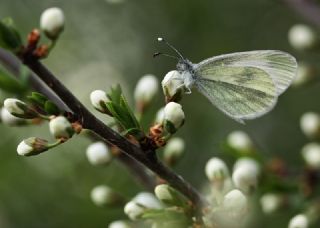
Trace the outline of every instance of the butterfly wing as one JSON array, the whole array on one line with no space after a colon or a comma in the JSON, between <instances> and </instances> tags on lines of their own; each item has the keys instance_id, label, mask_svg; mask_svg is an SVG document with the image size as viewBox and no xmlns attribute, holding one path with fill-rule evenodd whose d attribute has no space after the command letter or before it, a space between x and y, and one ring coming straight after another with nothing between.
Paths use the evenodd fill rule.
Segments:
<instances>
[{"instance_id":1,"label":"butterfly wing","mask_svg":"<svg viewBox=\"0 0 320 228\"><path fill-rule=\"evenodd\" d=\"M240 122L246 119L254 119L270 111L276 103L278 96L288 87L295 76L297 65L295 59L288 54L280 51L254 51L248 52L237 53L219 56L208 59L194 66L196 78L195 85L201 93L202 93L216 106L227 115Z\"/></svg>"},{"instance_id":2,"label":"butterfly wing","mask_svg":"<svg viewBox=\"0 0 320 228\"><path fill-rule=\"evenodd\" d=\"M247 67L251 67L258 68L268 73L274 82L276 87L277 93L279 95L285 91L291 83L296 76L297 68L297 63L295 58L289 54L281 51L273 50L262 50L260 51L256 51L242 52L223 55L213 57L203 61L196 65L197 68L208 67L230 66Z\"/></svg>"}]
</instances>

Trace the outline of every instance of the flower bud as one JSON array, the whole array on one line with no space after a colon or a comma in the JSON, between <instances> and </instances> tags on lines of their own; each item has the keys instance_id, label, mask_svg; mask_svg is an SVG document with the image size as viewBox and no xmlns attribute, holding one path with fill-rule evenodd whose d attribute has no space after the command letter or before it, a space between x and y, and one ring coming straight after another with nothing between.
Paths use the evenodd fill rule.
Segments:
<instances>
[{"instance_id":1,"label":"flower bud","mask_svg":"<svg viewBox=\"0 0 320 228\"><path fill-rule=\"evenodd\" d=\"M282 205L283 201L282 197L280 195L272 193L268 193L261 196L260 201L261 206L262 210L265 214L269 214L274 212Z\"/></svg>"},{"instance_id":2,"label":"flower bud","mask_svg":"<svg viewBox=\"0 0 320 228\"><path fill-rule=\"evenodd\" d=\"M303 147L302 150L302 155L307 165L311 168L316 169L320 169L320 144L316 143L309 143Z\"/></svg>"},{"instance_id":3,"label":"flower bud","mask_svg":"<svg viewBox=\"0 0 320 228\"><path fill-rule=\"evenodd\" d=\"M292 26L288 34L289 43L290 43L292 47L298 50L307 50L312 48L316 46L317 42L317 37L315 33L309 26L302 24L295 24L297 25Z\"/></svg>"},{"instance_id":4,"label":"flower bud","mask_svg":"<svg viewBox=\"0 0 320 228\"><path fill-rule=\"evenodd\" d=\"M130 219L135 220L139 219L142 215L146 209L158 209L162 208L162 206L155 196L153 194L146 192L142 192L138 194L135 197L125 205L124 210L125 214L127 214Z\"/></svg>"},{"instance_id":5,"label":"flower bud","mask_svg":"<svg viewBox=\"0 0 320 228\"><path fill-rule=\"evenodd\" d=\"M158 91L158 79L153 75L149 74L147 75L146 75L141 78L140 79L137 84L134 92L134 96L137 106L142 109L150 103Z\"/></svg>"},{"instance_id":6,"label":"flower bud","mask_svg":"<svg viewBox=\"0 0 320 228\"><path fill-rule=\"evenodd\" d=\"M308 64L304 63L299 63L298 67L297 74L292 83L292 86L296 86L296 87L308 84L310 82L315 78L315 75L316 73L314 68Z\"/></svg>"},{"instance_id":7,"label":"flower bud","mask_svg":"<svg viewBox=\"0 0 320 228\"><path fill-rule=\"evenodd\" d=\"M12 115L6 108L1 108L0 113L1 118L0 118L2 122L3 123L10 126L16 126L26 124L26 120Z\"/></svg>"},{"instance_id":8,"label":"flower bud","mask_svg":"<svg viewBox=\"0 0 320 228\"><path fill-rule=\"evenodd\" d=\"M189 204L188 203L185 197L184 197L178 192L167 184L162 184L155 187L155 194L158 199L162 202L168 205L176 206L181 207L185 207Z\"/></svg>"},{"instance_id":9,"label":"flower bud","mask_svg":"<svg viewBox=\"0 0 320 228\"><path fill-rule=\"evenodd\" d=\"M32 119L38 117L38 114L32 109L27 106L27 104L17 99L11 98L9 98L4 101L4 107L13 115L20 118L28 119Z\"/></svg>"},{"instance_id":10,"label":"flower bud","mask_svg":"<svg viewBox=\"0 0 320 228\"><path fill-rule=\"evenodd\" d=\"M307 112L302 115L300 121L300 125L301 129L306 136L310 138L316 138L320 136L320 115L316 113L312 112Z\"/></svg>"},{"instance_id":11,"label":"flower bud","mask_svg":"<svg viewBox=\"0 0 320 228\"><path fill-rule=\"evenodd\" d=\"M175 133L179 127L180 128L183 125L185 117L184 113L180 104L174 102L170 102L165 106L164 111L165 127L169 133Z\"/></svg>"},{"instance_id":12,"label":"flower bud","mask_svg":"<svg viewBox=\"0 0 320 228\"><path fill-rule=\"evenodd\" d=\"M177 102L177 101L181 100L184 90L185 86L184 85L184 80L182 76L177 70L174 70L167 73L161 83L164 95L165 95L167 101L173 101Z\"/></svg>"},{"instance_id":13,"label":"flower bud","mask_svg":"<svg viewBox=\"0 0 320 228\"><path fill-rule=\"evenodd\" d=\"M235 216L239 216L243 214L246 211L248 202L246 196L240 191L236 189L232 190L225 195L223 201L223 207L226 211Z\"/></svg>"},{"instance_id":14,"label":"flower bud","mask_svg":"<svg viewBox=\"0 0 320 228\"><path fill-rule=\"evenodd\" d=\"M256 161L252 159L246 158L242 158L244 159L239 159L234 166L234 170L232 175L232 179L236 187L246 193L250 193L256 188L260 171L259 167Z\"/></svg>"},{"instance_id":15,"label":"flower bud","mask_svg":"<svg viewBox=\"0 0 320 228\"><path fill-rule=\"evenodd\" d=\"M229 172L228 168L224 162L224 161L218 158L214 157L213 156L206 164L205 169L205 173L208 179L213 182L222 182L226 179L229 178Z\"/></svg>"},{"instance_id":16,"label":"flower bud","mask_svg":"<svg viewBox=\"0 0 320 228\"><path fill-rule=\"evenodd\" d=\"M303 214L299 214L295 216L290 220L288 227L289 228L307 228L309 226L309 222L307 216Z\"/></svg>"},{"instance_id":17,"label":"flower bud","mask_svg":"<svg viewBox=\"0 0 320 228\"><path fill-rule=\"evenodd\" d=\"M95 142L88 146L86 153L87 157L89 161L92 165L99 165L108 164L112 159L112 155L109 150L105 143L101 142Z\"/></svg>"},{"instance_id":18,"label":"flower bud","mask_svg":"<svg viewBox=\"0 0 320 228\"><path fill-rule=\"evenodd\" d=\"M134 201L130 201L125 205L124 209L124 213L132 220L136 220L140 218L143 214L146 209L144 206Z\"/></svg>"},{"instance_id":19,"label":"flower bud","mask_svg":"<svg viewBox=\"0 0 320 228\"><path fill-rule=\"evenodd\" d=\"M164 120L164 108L160 108L162 109L159 109L157 113L156 112L155 124L163 124Z\"/></svg>"},{"instance_id":20,"label":"flower bud","mask_svg":"<svg viewBox=\"0 0 320 228\"><path fill-rule=\"evenodd\" d=\"M60 139L60 138L69 139L74 134L74 130L73 130L71 125L69 121L63 116L59 116L49 121L49 128L51 133L55 138Z\"/></svg>"},{"instance_id":21,"label":"flower bud","mask_svg":"<svg viewBox=\"0 0 320 228\"><path fill-rule=\"evenodd\" d=\"M109 112L106 106L106 102L110 101L109 100L107 97L105 92L101 90L96 90L92 92L91 91L90 97L91 103L95 109L103 113L109 113Z\"/></svg>"},{"instance_id":22,"label":"flower bud","mask_svg":"<svg viewBox=\"0 0 320 228\"><path fill-rule=\"evenodd\" d=\"M33 137L32 137L22 141L18 146L17 148L17 152L19 155L26 156L30 156L39 154L47 150L48 150L48 142L45 140L39 138Z\"/></svg>"},{"instance_id":23,"label":"flower bud","mask_svg":"<svg viewBox=\"0 0 320 228\"><path fill-rule=\"evenodd\" d=\"M253 144L250 138L245 132L241 131L233 131L228 135L227 140L228 145L234 149L239 151L242 152L246 153L250 152L253 148Z\"/></svg>"},{"instance_id":24,"label":"flower bud","mask_svg":"<svg viewBox=\"0 0 320 228\"><path fill-rule=\"evenodd\" d=\"M114 191L109 187L105 185L101 185L94 187L91 192L91 199L95 205L100 206L110 206L115 205L120 202L121 202L121 197Z\"/></svg>"},{"instance_id":25,"label":"flower bud","mask_svg":"<svg viewBox=\"0 0 320 228\"><path fill-rule=\"evenodd\" d=\"M172 165L176 164L176 163L183 154L185 148L185 144L183 139L175 137L170 139L164 149L164 154L163 152L164 160L165 160L167 164Z\"/></svg>"},{"instance_id":26,"label":"flower bud","mask_svg":"<svg viewBox=\"0 0 320 228\"><path fill-rule=\"evenodd\" d=\"M142 205L147 208L159 209L163 207L162 206L158 199L152 194L148 192L142 192L138 194L133 198L133 202L134 201Z\"/></svg>"},{"instance_id":27,"label":"flower bud","mask_svg":"<svg viewBox=\"0 0 320 228\"><path fill-rule=\"evenodd\" d=\"M114 221L109 224L108 228L130 228L129 224L127 222L119 220L115 221Z\"/></svg>"},{"instance_id":28,"label":"flower bud","mask_svg":"<svg viewBox=\"0 0 320 228\"><path fill-rule=\"evenodd\" d=\"M64 27L65 20L63 11L59 8L55 7L47 9L42 13L40 20L40 26L41 28L45 33L48 38L53 40L57 39L61 32L63 31Z\"/></svg>"}]
</instances>

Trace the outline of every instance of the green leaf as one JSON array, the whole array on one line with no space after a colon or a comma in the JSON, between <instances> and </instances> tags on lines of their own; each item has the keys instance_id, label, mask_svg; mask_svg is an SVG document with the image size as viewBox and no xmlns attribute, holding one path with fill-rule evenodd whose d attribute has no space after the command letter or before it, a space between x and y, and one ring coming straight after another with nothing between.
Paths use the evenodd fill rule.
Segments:
<instances>
[{"instance_id":1,"label":"green leaf","mask_svg":"<svg viewBox=\"0 0 320 228\"><path fill-rule=\"evenodd\" d=\"M15 79L8 73L0 68L0 88L7 92L8 92L16 94L20 94L26 92L27 88L27 87L22 85L19 81Z\"/></svg>"},{"instance_id":2,"label":"green leaf","mask_svg":"<svg viewBox=\"0 0 320 228\"><path fill-rule=\"evenodd\" d=\"M58 115L62 112L59 109L52 101L48 100L49 101L46 101L44 105L44 109L48 114L53 115Z\"/></svg>"},{"instance_id":3,"label":"green leaf","mask_svg":"<svg viewBox=\"0 0 320 228\"><path fill-rule=\"evenodd\" d=\"M44 109L45 109L45 104L48 100L48 98L42 94L37 92L33 92L32 91L31 96L26 97L33 103L33 104L38 106Z\"/></svg>"},{"instance_id":4,"label":"green leaf","mask_svg":"<svg viewBox=\"0 0 320 228\"><path fill-rule=\"evenodd\" d=\"M177 130L172 122L171 122L167 120L166 121L165 119L164 124L166 131L170 133L170 134L174 134Z\"/></svg>"},{"instance_id":5,"label":"green leaf","mask_svg":"<svg viewBox=\"0 0 320 228\"><path fill-rule=\"evenodd\" d=\"M15 52L19 50L19 49L22 45L22 41L20 35L15 27L11 18L7 18L0 21L0 46L11 51Z\"/></svg>"}]
</instances>

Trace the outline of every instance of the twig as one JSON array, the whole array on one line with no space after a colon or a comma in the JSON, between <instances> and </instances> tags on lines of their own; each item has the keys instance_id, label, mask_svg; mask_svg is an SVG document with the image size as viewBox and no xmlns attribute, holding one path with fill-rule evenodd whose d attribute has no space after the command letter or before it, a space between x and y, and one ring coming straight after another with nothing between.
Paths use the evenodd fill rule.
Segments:
<instances>
[{"instance_id":1,"label":"twig","mask_svg":"<svg viewBox=\"0 0 320 228\"><path fill-rule=\"evenodd\" d=\"M59 97L74 113L78 115L79 119L83 126L83 127L93 131L106 142L116 146L124 153L147 167L187 197L192 203L196 210L200 210L207 203L201 196L193 187L180 176L175 173L170 169L162 164L157 157L155 151L149 150L144 151L139 147L133 144L107 126L93 115L59 80L44 66L37 60L28 55L21 57L22 62L26 65L50 88L56 93Z\"/></svg>"},{"instance_id":2,"label":"twig","mask_svg":"<svg viewBox=\"0 0 320 228\"><path fill-rule=\"evenodd\" d=\"M156 185L155 179L151 177L145 172L145 168L139 163L125 154L121 153L117 158L126 168L130 170L130 171L146 189L152 191ZM28 76L29 82L33 89L45 95L56 104L58 105L61 110L70 111L69 107L65 105L55 93L50 89L40 79L39 81L38 76L31 72ZM14 56L10 53L0 48L0 61L5 68L12 73L12 75L20 79L20 74L21 62Z\"/></svg>"},{"instance_id":3,"label":"twig","mask_svg":"<svg viewBox=\"0 0 320 228\"><path fill-rule=\"evenodd\" d=\"M315 26L320 27L320 8L318 4L315 1L311 0L284 0L288 5L305 19L311 23L313 23Z\"/></svg>"}]
</instances>

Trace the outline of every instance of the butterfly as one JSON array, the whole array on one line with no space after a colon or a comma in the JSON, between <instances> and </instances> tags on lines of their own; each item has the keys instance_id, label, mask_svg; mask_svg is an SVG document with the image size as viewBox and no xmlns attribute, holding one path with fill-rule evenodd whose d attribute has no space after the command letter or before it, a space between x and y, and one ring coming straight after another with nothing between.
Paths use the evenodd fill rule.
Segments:
<instances>
[{"instance_id":1,"label":"butterfly","mask_svg":"<svg viewBox=\"0 0 320 228\"><path fill-rule=\"evenodd\" d=\"M285 52L276 50L260 50L234 53L215 56L204 60L197 64L195 64L183 57L181 53L163 38L158 38L158 42L163 42L176 52L179 57L174 56L162 53L155 53L154 56L163 55L178 59L177 70L180 73L184 88L191 93L191 88L195 88L202 94L209 99L211 103L228 116L242 124L245 120L254 119L268 113L275 105L279 96L289 87L296 75L298 66L295 58L291 55Z\"/></svg>"}]
</instances>

